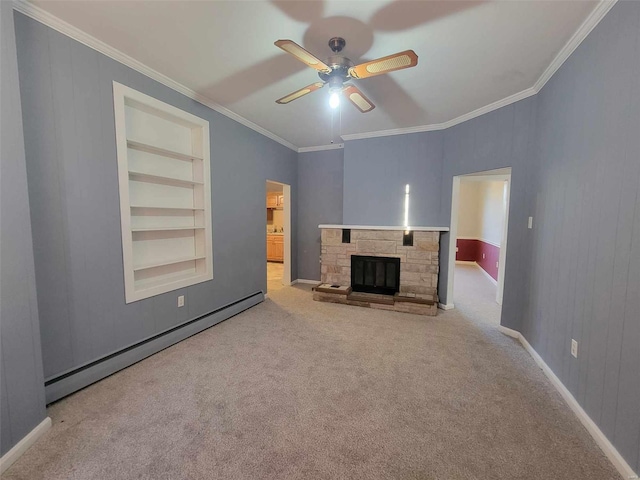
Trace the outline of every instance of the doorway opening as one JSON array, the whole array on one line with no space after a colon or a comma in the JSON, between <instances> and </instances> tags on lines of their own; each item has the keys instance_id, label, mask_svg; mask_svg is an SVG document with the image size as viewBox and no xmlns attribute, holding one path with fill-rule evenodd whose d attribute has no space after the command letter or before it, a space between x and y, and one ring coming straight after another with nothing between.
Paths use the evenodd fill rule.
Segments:
<instances>
[{"instance_id":1,"label":"doorway opening","mask_svg":"<svg viewBox=\"0 0 640 480\"><path fill-rule=\"evenodd\" d=\"M266 204L266 237L267 293L277 290L286 285L291 285L291 214L290 185L278 182L267 180L265 192Z\"/></svg>"},{"instance_id":2,"label":"doorway opening","mask_svg":"<svg viewBox=\"0 0 640 480\"><path fill-rule=\"evenodd\" d=\"M511 172L511 168L502 169L457 176L453 178L451 219L448 273L448 293L455 307L482 321L490 324L499 325L504 287L505 262L506 258Z\"/></svg>"}]
</instances>

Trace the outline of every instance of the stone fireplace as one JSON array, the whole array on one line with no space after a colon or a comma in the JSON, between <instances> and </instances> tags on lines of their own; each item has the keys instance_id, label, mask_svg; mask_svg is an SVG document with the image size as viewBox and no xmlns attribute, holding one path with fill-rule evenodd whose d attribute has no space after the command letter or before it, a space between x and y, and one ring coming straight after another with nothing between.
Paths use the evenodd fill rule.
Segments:
<instances>
[{"instance_id":1,"label":"stone fireplace","mask_svg":"<svg viewBox=\"0 0 640 480\"><path fill-rule=\"evenodd\" d=\"M314 288L314 300L338 303L427 315L436 315L438 301L437 288L439 265L439 246L440 232L449 230L445 228L413 227L408 235L402 227L373 227L330 225L320 225L321 233L321 284Z\"/></svg>"}]
</instances>

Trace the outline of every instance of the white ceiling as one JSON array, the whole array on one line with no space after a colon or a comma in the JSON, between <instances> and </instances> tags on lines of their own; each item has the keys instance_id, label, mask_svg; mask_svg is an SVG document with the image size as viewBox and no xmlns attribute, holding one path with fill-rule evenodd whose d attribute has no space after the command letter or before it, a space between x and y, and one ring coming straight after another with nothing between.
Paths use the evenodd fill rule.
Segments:
<instances>
[{"instance_id":1,"label":"white ceiling","mask_svg":"<svg viewBox=\"0 0 640 480\"><path fill-rule=\"evenodd\" d=\"M326 145L344 135L443 123L532 87L555 57L597 5L597 1L388 1L182 1L38 1L32 3L81 30L299 147ZM292 39L323 60L331 53L326 41L332 36L343 36L348 43L342 53L357 63L412 48L419 56L418 67L358 81L357 85L378 107L365 115L346 103L341 108L341 118L328 107L328 91L323 89L286 105L275 104L276 99L318 80L316 72L274 46L275 39Z\"/></svg>"}]
</instances>

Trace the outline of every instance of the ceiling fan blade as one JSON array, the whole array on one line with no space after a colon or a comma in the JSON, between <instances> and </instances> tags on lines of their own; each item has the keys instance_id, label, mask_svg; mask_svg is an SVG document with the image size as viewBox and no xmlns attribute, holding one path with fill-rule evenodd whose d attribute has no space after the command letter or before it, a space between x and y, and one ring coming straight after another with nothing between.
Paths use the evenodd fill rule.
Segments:
<instances>
[{"instance_id":1,"label":"ceiling fan blade","mask_svg":"<svg viewBox=\"0 0 640 480\"><path fill-rule=\"evenodd\" d=\"M274 42L275 45L304 63L309 66L319 71L327 73L331 73L331 68L317 58L306 50L291 40L286 39Z\"/></svg>"},{"instance_id":2,"label":"ceiling fan blade","mask_svg":"<svg viewBox=\"0 0 640 480\"><path fill-rule=\"evenodd\" d=\"M345 97L357 108L363 113L367 113L374 109L375 105L356 87L353 85L346 85L342 92Z\"/></svg>"},{"instance_id":3,"label":"ceiling fan blade","mask_svg":"<svg viewBox=\"0 0 640 480\"><path fill-rule=\"evenodd\" d=\"M321 82L316 82L292 93L281 98L275 101L280 104L286 104L316 90L322 88L325 84Z\"/></svg>"},{"instance_id":4,"label":"ceiling fan blade","mask_svg":"<svg viewBox=\"0 0 640 480\"><path fill-rule=\"evenodd\" d=\"M348 72L351 77L357 79L367 78L397 70L413 67L417 65L418 61L418 55L412 50L408 50L375 60L351 67Z\"/></svg>"}]
</instances>

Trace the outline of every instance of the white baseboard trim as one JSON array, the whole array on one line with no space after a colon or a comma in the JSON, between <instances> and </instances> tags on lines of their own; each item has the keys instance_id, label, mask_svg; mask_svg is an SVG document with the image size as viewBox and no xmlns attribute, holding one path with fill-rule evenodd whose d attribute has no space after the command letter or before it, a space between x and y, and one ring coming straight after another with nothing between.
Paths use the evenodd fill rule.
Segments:
<instances>
[{"instance_id":1,"label":"white baseboard trim","mask_svg":"<svg viewBox=\"0 0 640 480\"><path fill-rule=\"evenodd\" d=\"M321 283L319 280L300 279L298 279L294 282L302 284L310 284L317 285Z\"/></svg>"},{"instance_id":2,"label":"white baseboard trim","mask_svg":"<svg viewBox=\"0 0 640 480\"><path fill-rule=\"evenodd\" d=\"M495 279L479 265L478 266L479 268L482 273L496 286L497 286L497 280Z\"/></svg>"},{"instance_id":3,"label":"white baseboard trim","mask_svg":"<svg viewBox=\"0 0 640 480\"><path fill-rule=\"evenodd\" d=\"M609 460L625 480L638 480L639 477L628 464L609 440L585 411L561 381L528 342L520 332L499 325L498 329L504 334L519 340L522 345L527 351L563 398L567 404L576 415Z\"/></svg>"},{"instance_id":4,"label":"white baseboard trim","mask_svg":"<svg viewBox=\"0 0 640 480\"><path fill-rule=\"evenodd\" d=\"M299 282L297 278L296 280L290 281L292 282L288 285L291 286L292 286L298 283Z\"/></svg>"},{"instance_id":5,"label":"white baseboard trim","mask_svg":"<svg viewBox=\"0 0 640 480\"><path fill-rule=\"evenodd\" d=\"M438 304L438 308L439 308L443 310L450 310L454 309L454 304L452 303L447 304L439 303Z\"/></svg>"},{"instance_id":6,"label":"white baseboard trim","mask_svg":"<svg viewBox=\"0 0 640 480\"><path fill-rule=\"evenodd\" d=\"M498 330L502 333L515 339L520 340L521 334L517 331L501 325L498 325Z\"/></svg>"},{"instance_id":7,"label":"white baseboard trim","mask_svg":"<svg viewBox=\"0 0 640 480\"><path fill-rule=\"evenodd\" d=\"M40 437L50 429L52 423L50 417L47 417L39 424L3 456L0 459L0 474L4 473L14 462L18 460L20 456L24 454Z\"/></svg>"},{"instance_id":8,"label":"white baseboard trim","mask_svg":"<svg viewBox=\"0 0 640 480\"><path fill-rule=\"evenodd\" d=\"M455 263L459 265L473 265L477 266L480 270L493 284L497 286L497 281L476 262L474 261L460 261L456 260Z\"/></svg>"}]
</instances>

